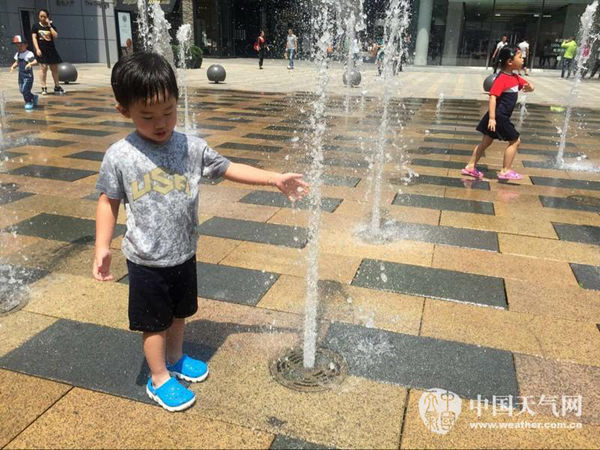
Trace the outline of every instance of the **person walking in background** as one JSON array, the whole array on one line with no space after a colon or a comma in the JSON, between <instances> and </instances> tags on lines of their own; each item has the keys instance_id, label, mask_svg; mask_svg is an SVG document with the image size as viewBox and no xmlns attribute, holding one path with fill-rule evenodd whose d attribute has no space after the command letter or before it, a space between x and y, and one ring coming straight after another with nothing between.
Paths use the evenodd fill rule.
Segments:
<instances>
[{"instance_id":1,"label":"person walking in background","mask_svg":"<svg viewBox=\"0 0 600 450\"><path fill-rule=\"evenodd\" d=\"M292 29L288 29L288 33L286 45L286 52L288 60L288 64L287 68L293 71L294 67L294 58L297 52L297 38Z\"/></svg>"},{"instance_id":2,"label":"person walking in background","mask_svg":"<svg viewBox=\"0 0 600 450\"><path fill-rule=\"evenodd\" d=\"M259 62L259 69L263 70L263 63L266 49L265 32L261 30L254 45L254 49L258 52Z\"/></svg>"},{"instance_id":3,"label":"person walking in background","mask_svg":"<svg viewBox=\"0 0 600 450\"><path fill-rule=\"evenodd\" d=\"M45 9L40 9L38 13L39 22L33 25L31 30L32 34L32 41L35 49L35 53L40 64L41 70L41 90L42 95L47 95L47 89L46 83L48 68L50 68L55 86L54 91L55 94L62 94L65 92L59 84L58 68L57 64L61 63L62 61L55 47L55 41L58 37L58 32L49 17L49 12Z\"/></svg>"},{"instance_id":4,"label":"person walking in background","mask_svg":"<svg viewBox=\"0 0 600 450\"><path fill-rule=\"evenodd\" d=\"M567 70L567 79L570 77L572 69L572 65L575 55L577 48L577 44L573 36L568 39L563 41L560 47L564 49L564 53L562 59L562 63L561 78L564 78L565 72Z\"/></svg>"},{"instance_id":5,"label":"person walking in background","mask_svg":"<svg viewBox=\"0 0 600 450\"><path fill-rule=\"evenodd\" d=\"M133 53L133 43L131 39L132 38L127 38L126 43L125 41L126 46L122 49L122 55L123 57L127 56L131 56Z\"/></svg>"},{"instance_id":6,"label":"person walking in background","mask_svg":"<svg viewBox=\"0 0 600 450\"><path fill-rule=\"evenodd\" d=\"M523 61L523 65L524 75L527 76L529 75L527 66L529 62L529 52L530 46L525 37L518 45L518 47L521 51L521 53ZM519 75L521 75L521 71L519 69Z\"/></svg>"},{"instance_id":7,"label":"person walking in background","mask_svg":"<svg viewBox=\"0 0 600 450\"><path fill-rule=\"evenodd\" d=\"M506 35L503 35L501 39L498 43L492 56L493 71L494 75L497 72L499 63L498 62L498 56L500 51L503 47L507 45L507 39L508 39Z\"/></svg>"}]
</instances>

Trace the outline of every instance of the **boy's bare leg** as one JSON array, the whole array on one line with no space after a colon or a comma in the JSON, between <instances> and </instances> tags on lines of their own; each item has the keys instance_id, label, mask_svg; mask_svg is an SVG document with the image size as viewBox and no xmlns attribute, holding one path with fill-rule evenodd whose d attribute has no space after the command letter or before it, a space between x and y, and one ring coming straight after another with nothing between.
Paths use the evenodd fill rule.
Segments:
<instances>
[{"instance_id":1,"label":"boy's bare leg","mask_svg":"<svg viewBox=\"0 0 600 450\"><path fill-rule=\"evenodd\" d=\"M511 170L512 164L517 152L518 147L521 142L519 138L514 141L509 141L509 144L506 149L504 154L503 167L504 168L499 172L503 174Z\"/></svg>"},{"instance_id":2,"label":"boy's bare leg","mask_svg":"<svg viewBox=\"0 0 600 450\"><path fill-rule=\"evenodd\" d=\"M473 153L468 163L465 168L469 170L474 169L477 163L485 151L493 142L493 138L487 135L483 135L482 140L474 149Z\"/></svg>"},{"instance_id":3,"label":"boy's bare leg","mask_svg":"<svg viewBox=\"0 0 600 450\"><path fill-rule=\"evenodd\" d=\"M182 350L185 326L185 319L174 318L172 325L166 330L166 351L168 363L173 364L180 360L183 355Z\"/></svg>"},{"instance_id":4,"label":"boy's bare leg","mask_svg":"<svg viewBox=\"0 0 600 450\"><path fill-rule=\"evenodd\" d=\"M160 332L143 332L143 348L146 359L151 372L152 382L155 387L159 387L171 377L167 370L165 361L166 347L166 331L162 331Z\"/></svg>"}]
</instances>

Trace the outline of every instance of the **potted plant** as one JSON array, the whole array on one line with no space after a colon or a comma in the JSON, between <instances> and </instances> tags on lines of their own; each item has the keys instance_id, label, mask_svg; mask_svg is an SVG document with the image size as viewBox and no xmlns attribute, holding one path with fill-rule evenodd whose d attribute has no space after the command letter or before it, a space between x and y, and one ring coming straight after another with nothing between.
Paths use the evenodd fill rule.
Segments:
<instances>
[{"instance_id":1,"label":"potted plant","mask_svg":"<svg viewBox=\"0 0 600 450\"><path fill-rule=\"evenodd\" d=\"M190 58L191 60L189 66L192 68L201 68L202 63L203 59L203 53L201 48L195 45L191 45L190 50Z\"/></svg>"}]
</instances>

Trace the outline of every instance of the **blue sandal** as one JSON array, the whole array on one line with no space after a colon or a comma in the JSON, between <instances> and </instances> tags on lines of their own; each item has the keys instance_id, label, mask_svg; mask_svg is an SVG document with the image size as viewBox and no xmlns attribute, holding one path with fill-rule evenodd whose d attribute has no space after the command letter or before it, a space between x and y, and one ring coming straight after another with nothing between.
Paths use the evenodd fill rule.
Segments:
<instances>
[{"instance_id":1,"label":"blue sandal","mask_svg":"<svg viewBox=\"0 0 600 450\"><path fill-rule=\"evenodd\" d=\"M206 363L202 361L194 359L185 354L183 354L182 358L174 364L170 365L167 365L167 370L173 375L181 379L191 382L200 382L206 379L208 375L208 367Z\"/></svg>"},{"instance_id":2,"label":"blue sandal","mask_svg":"<svg viewBox=\"0 0 600 450\"><path fill-rule=\"evenodd\" d=\"M151 377L149 379L146 387L146 391L149 397L165 409L172 412L184 410L192 406L195 401L195 394L190 390L181 385L173 376L170 379L157 388L154 388Z\"/></svg>"}]
</instances>

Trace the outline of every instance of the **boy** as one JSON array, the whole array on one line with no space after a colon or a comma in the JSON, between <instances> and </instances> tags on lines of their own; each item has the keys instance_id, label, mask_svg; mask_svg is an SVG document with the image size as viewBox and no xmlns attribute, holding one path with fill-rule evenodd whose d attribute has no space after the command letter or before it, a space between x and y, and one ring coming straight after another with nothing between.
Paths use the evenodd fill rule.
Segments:
<instances>
[{"instance_id":1,"label":"boy","mask_svg":"<svg viewBox=\"0 0 600 450\"><path fill-rule=\"evenodd\" d=\"M522 175L512 170L512 164L520 142L520 136L510 119L518 98L518 91L522 89L526 92L531 92L535 89L532 83L513 73L522 69L523 61L520 49L506 46L500 50L498 58L501 71L494 81L489 93L489 102L488 111L481 119L476 129L483 134L481 143L476 146L468 163L461 171L462 174L479 179L483 178L483 174L475 166L485 151L492 143L494 139L508 141L508 145L505 150L502 170L497 173L497 178L504 181L522 179Z\"/></svg>"},{"instance_id":2,"label":"boy","mask_svg":"<svg viewBox=\"0 0 600 450\"><path fill-rule=\"evenodd\" d=\"M110 280L110 246L120 202L124 201L127 217L127 230L121 246L129 268L129 311L130 329L143 332L143 349L151 374L146 387L148 396L169 411L180 411L193 405L195 394L169 375L193 382L203 381L208 375L207 365L182 353L185 319L197 312L197 286L195 256L197 241L197 206L199 182L202 177L220 177L248 184L275 186L291 199L301 196L309 190L300 174L281 174L231 162L210 148L203 139L176 132L178 89L175 75L169 63L156 53L138 52L119 61L112 70L111 82L119 113L133 121L137 130L107 149L101 168L96 189L101 193L97 207L96 242L93 276L100 281Z\"/></svg>"},{"instance_id":3,"label":"boy","mask_svg":"<svg viewBox=\"0 0 600 450\"><path fill-rule=\"evenodd\" d=\"M38 100L38 96L31 93L34 79L32 67L38 63L33 53L27 49L28 45L26 41L24 41L20 35L14 36L12 42L17 46L17 52L14 57L14 62L10 70L12 73L18 66L18 81L19 89L23 96L25 103L25 110L32 110L37 104Z\"/></svg>"}]
</instances>

